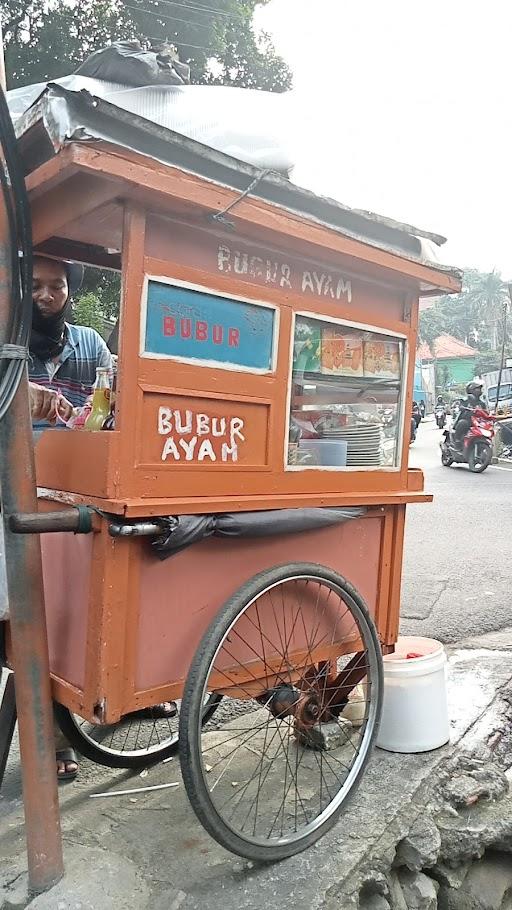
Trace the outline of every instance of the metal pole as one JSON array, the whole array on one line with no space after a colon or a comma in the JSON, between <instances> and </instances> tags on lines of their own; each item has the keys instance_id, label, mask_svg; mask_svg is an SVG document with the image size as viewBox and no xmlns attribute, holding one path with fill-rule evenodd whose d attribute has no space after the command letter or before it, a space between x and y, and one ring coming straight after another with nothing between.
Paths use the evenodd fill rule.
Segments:
<instances>
[{"instance_id":1,"label":"metal pole","mask_svg":"<svg viewBox=\"0 0 512 910\"><path fill-rule=\"evenodd\" d=\"M40 542L38 535L18 535L9 529L9 516L21 512L35 512L37 508L32 430L29 412L28 381L24 376L8 414L0 423L0 483L4 523L6 567L9 597L9 615L19 734L30 892L37 893L47 890L61 878L64 872L58 798L49 663L44 604Z\"/></svg>"},{"instance_id":2,"label":"metal pole","mask_svg":"<svg viewBox=\"0 0 512 910\"><path fill-rule=\"evenodd\" d=\"M11 407L0 425L0 485L5 536L5 553L9 600L9 615L19 735L27 849L29 890L36 894L47 890L61 878L64 873L57 785L53 721L40 546L39 536L14 534L9 527L9 518L13 513L37 511L37 500L33 440L29 406L28 381L26 371ZM10 247L5 208L0 201L0 341L4 341L9 323L11 300ZM3 63L3 46L0 32L0 82L6 78Z\"/></svg>"},{"instance_id":3,"label":"metal pole","mask_svg":"<svg viewBox=\"0 0 512 910\"><path fill-rule=\"evenodd\" d=\"M6 85L6 76L5 63L4 50L2 30L1 23L0 24L0 87L4 92L7 90Z\"/></svg>"},{"instance_id":4,"label":"metal pole","mask_svg":"<svg viewBox=\"0 0 512 910\"><path fill-rule=\"evenodd\" d=\"M503 319L503 334L501 356L497 387L495 413L497 413L499 406L499 398L502 381L502 376L504 365L507 334L507 319L508 305L509 301L505 298L504 302ZM512 284L508 283L507 287L510 300L512 303Z\"/></svg>"}]
</instances>

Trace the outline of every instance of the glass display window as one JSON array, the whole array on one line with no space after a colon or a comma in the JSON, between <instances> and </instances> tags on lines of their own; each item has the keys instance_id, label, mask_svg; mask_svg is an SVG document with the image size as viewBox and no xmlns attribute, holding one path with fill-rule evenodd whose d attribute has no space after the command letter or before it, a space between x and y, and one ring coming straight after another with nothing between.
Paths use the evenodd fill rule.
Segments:
<instances>
[{"instance_id":1,"label":"glass display window","mask_svg":"<svg viewBox=\"0 0 512 910\"><path fill-rule=\"evenodd\" d=\"M404 337L382 333L378 330L305 315L297 315L295 319L290 399L290 414L287 463L288 468L367 469L399 468L400 463L406 348Z\"/></svg>"}]
</instances>

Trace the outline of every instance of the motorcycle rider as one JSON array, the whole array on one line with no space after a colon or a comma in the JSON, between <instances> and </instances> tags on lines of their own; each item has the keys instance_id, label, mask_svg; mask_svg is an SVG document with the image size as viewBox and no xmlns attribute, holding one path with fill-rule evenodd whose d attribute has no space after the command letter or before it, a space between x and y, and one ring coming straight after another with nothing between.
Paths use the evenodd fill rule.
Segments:
<instances>
[{"instance_id":1,"label":"motorcycle rider","mask_svg":"<svg viewBox=\"0 0 512 910\"><path fill-rule=\"evenodd\" d=\"M412 403L412 417L415 423L416 430L418 428L421 421L421 414L418 403L414 400Z\"/></svg>"},{"instance_id":2,"label":"motorcycle rider","mask_svg":"<svg viewBox=\"0 0 512 910\"><path fill-rule=\"evenodd\" d=\"M444 399L442 395L438 395L435 408L441 408L446 409L446 404Z\"/></svg>"},{"instance_id":3,"label":"motorcycle rider","mask_svg":"<svg viewBox=\"0 0 512 910\"><path fill-rule=\"evenodd\" d=\"M454 436L454 443L458 448L462 448L462 441L469 430L471 426L471 415L474 410L478 408L483 410L487 410L486 405L482 398L483 388L483 383L472 381L466 387L466 392L467 398L461 401L459 412L453 426Z\"/></svg>"}]
</instances>

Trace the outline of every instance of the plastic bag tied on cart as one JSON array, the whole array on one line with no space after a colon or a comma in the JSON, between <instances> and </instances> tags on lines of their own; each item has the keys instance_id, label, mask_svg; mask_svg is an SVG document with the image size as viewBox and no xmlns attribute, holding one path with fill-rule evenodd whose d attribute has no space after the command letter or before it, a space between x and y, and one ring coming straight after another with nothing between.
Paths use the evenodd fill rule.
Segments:
<instances>
[{"instance_id":1,"label":"plastic bag tied on cart","mask_svg":"<svg viewBox=\"0 0 512 910\"><path fill-rule=\"evenodd\" d=\"M270 536L280 536L329 527L365 515L366 508L343 508L321 508L287 509L259 511L195 515L181 515L173 520L172 526L168 526L164 532L152 540L151 545L157 556L163 560L208 537L231 537L258 538Z\"/></svg>"},{"instance_id":2,"label":"plastic bag tied on cart","mask_svg":"<svg viewBox=\"0 0 512 910\"><path fill-rule=\"evenodd\" d=\"M190 83L190 69L188 65L180 62L177 52L172 44L155 47L150 50L143 49L138 39L116 42L91 54L74 73L100 80L138 87L154 85L186 85Z\"/></svg>"}]
</instances>

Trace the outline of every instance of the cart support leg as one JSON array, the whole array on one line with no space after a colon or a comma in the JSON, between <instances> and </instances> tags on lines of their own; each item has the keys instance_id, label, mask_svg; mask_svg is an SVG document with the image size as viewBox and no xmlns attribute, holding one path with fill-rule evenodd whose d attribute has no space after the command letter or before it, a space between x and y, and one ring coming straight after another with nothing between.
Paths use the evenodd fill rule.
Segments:
<instances>
[{"instance_id":1,"label":"cart support leg","mask_svg":"<svg viewBox=\"0 0 512 910\"><path fill-rule=\"evenodd\" d=\"M14 680L14 674L9 674L6 683L2 700L0 704L0 789L1 789L8 757L16 723L16 710Z\"/></svg>"},{"instance_id":2,"label":"cart support leg","mask_svg":"<svg viewBox=\"0 0 512 910\"><path fill-rule=\"evenodd\" d=\"M5 548L9 601L9 612L21 758L28 861L29 889L34 893L44 892L63 876L63 861L58 798L48 651L44 605L40 543L39 536L14 534L9 528L9 519L13 513L37 511L33 441L29 410L28 383L25 375L7 414L0 424L0 484L5 534Z\"/></svg>"}]
</instances>

